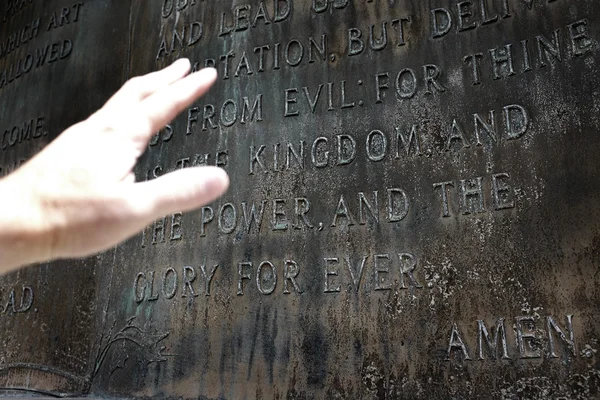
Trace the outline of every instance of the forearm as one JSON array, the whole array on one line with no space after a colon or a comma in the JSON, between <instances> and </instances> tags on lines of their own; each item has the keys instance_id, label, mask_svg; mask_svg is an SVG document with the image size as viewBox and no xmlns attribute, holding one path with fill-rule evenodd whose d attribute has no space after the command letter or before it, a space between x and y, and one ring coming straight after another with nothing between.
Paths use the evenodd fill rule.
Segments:
<instances>
[{"instance_id":1,"label":"forearm","mask_svg":"<svg viewBox=\"0 0 600 400\"><path fill-rule=\"evenodd\" d=\"M11 175L0 180L0 274L4 274L22 266L45 260L50 257L48 244L51 240L48 232L44 232L42 224L43 216L38 201L34 198L33 194L27 187L27 182L19 181L19 176Z\"/></svg>"}]
</instances>

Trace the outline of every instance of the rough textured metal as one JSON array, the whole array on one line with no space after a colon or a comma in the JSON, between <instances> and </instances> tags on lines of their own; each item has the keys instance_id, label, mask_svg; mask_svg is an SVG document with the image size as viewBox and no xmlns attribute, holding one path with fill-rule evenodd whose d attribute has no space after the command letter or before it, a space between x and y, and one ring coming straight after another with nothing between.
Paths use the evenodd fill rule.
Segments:
<instances>
[{"instance_id":1,"label":"rough textured metal","mask_svg":"<svg viewBox=\"0 0 600 400\"><path fill-rule=\"evenodd\" d=\"M11 1L0 1L0 134L5 142L0 142L0 175L4 176L42 148L67 127L86 118L120 87L127 74L129 11L128 2L78 1ZM89 393L93 375L97 344L104 324L103 307L107 303L103 289L109 285L113 254L109 253L83 261L60 262L31 267L1 278L0 300L0 386L9 395L34 393L64 395Z\"/></svg>"},{"instance_id":2,"label":"rough textured metal","mask_svg":"<svg viewBox=\"0 0 600 400\"><path fill-rule=\"evenodd\" d=\"M600 371L597 360L600 295L597 289L600 237L598 50L600 3L591 0L381 1L265 1L85 1L79 22L47 32L0 59L0 69L5 69L47 42L72 40L73 54L0 89L2 132L35 117L46 116L49 135L0 151L2 168L30 155L66 126L86 116L128 77L153 71L184 55L200 66L215 65L221 77L213 90L153 139L137 170L138 180L152 179L175 169L204 163L223 166L230 174L233 188L221 199L197 212L166 217L114 250L93 259L34 267L2 279L2 351L0 381L7 393L35 392L106 397L158 396L213 399L257 399L594 398L599 396ZM7 36L38 16L46 25L51 13L74 2L17 1L26 7L1 25L3 44Z\"/></svg>"}]
</instances>

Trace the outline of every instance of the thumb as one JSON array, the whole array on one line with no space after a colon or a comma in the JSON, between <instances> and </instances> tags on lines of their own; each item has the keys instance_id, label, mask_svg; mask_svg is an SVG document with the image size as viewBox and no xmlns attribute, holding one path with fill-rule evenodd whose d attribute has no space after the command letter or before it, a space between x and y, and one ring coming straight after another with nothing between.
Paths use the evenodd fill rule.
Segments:
<instances>
[{"instance_id":1,"label":"thumb","mask_svg":"<svg viewBox=\"0 0 600 400\"><path fill-rule=\"evenodd\" d=\"M223 169L215 167L194 167L176 171L150 181L138 183L132 186L132 191L129 195L134 207L146 217L151 220L172 213L190 211L209 203L225 193L229 185L229 179L227 174Z\"/></svg>"}]
</instances>

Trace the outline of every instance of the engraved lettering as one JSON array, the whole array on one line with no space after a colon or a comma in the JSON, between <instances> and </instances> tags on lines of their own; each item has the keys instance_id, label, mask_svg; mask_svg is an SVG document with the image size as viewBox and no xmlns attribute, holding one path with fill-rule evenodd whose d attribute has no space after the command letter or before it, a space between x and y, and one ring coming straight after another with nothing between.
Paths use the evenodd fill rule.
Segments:
<instances>
[{"instance_id":1,"label":"engraved lettering","mask_svg":"<svg viewBox=\"0 0 600 400\"><path fill-rule=\"evenodd\" d=\"M373 195L373 199L372 203L368 201L364 193L362 192L359 193L359 222L362 226L366 224L365 210L368 210L370 217L372 221L378 224L379 223L378 200L378 192L374 190Z\"/></svg>"},{"instance_id":2,"label":"engraved lettering","mask_svg":"<svg viewBox=\"0 0 600 400\"><path fill-rule=\"evenodd\" d=\"M211 294L211 284L213 280L216 271L218 267L218 265L214 265L210 270L207 270L206 266L202 264L201 269L201 271L203 275L205 284L205 296L210 296Z\"/></svg>"},{"instance_id":3,"label":"engraved lettering","mask_svg":"<svg viewBox=\"0 0 600 400\"><path fill-rule=\"evenodd\" d=\"M300 269L298 265L295 261L291 260L286 260L284 266L284 289L283 294L291 294L288 283L291 282L294 289L297 293L302 293L302 292L298 284L296 279L300 273Z\"/></svg>"},{"instance_id":4,"label":"engraved lettering","mask_svg":"<svg viewBox=\"0 0 600 400\"><path fill-rule=\"evenodd\" d=\"M504 112L506 128L507 132L507 139L510 140L516 139L522 137L527 131L529 127L530 122L528 113L525 108L519 105L509 105L504 107L503 112Z\"/></svg>"},{"instance_id":5,"label":"engraved lettering","mask_svg":"<svg viewBox=\"0 0 600 400\"><path fill-rule=\"evenodd\" d=\"M460 207L463 215L467 215L473 213L480 213L485 212L483 192L483 177L479 177L469 180L460 180Z\"/></svg>"},{"instance_id":6,"label":"engraved lettering","mask_svg":"<svg viewBox=\"0 0 600 400\"><path fill-rule=\"evenodd\" d=\"M473 22L469 23L468 18L473 16L473 5L472 1L463 1L457 4L458 14L458 31L460 32L477 28L477 22Z\"/></svg>"},{"instance_id":7,"label":"engraved lettering","mask_svg":"<svg viewBox=\"0 0 600 400\"><path fill-rule=\"evenodd\" d=\"M159 293L155 293L155 271L151 271L148 273L149 279L149 294L148 301L155 301L159 299Z\"/></svg>"},{"instance_id":8,"label":"engraved lettering","mask_svg":"<svg viewBox=\"0 0 600 400\"><path fill-rule=\"evenodd\" d=\"M517 342L520 358L524 359L533 358L541 358L541 350L539 347L539 339L535 334L535 318L528 316L520 316L516 318L516 326L515 324ZM530 330L526 330L525 323L530 327Z\"/></svg>"},{"instance_id":9,"label":"engraved lettering","mask_svg":"<svg viewBox=\"0 0 600 400\"><path fill-rule=\"evenodd\" d=\"M238 274L237 295L239 296L244 295L243 288L243 281L246 280L251 280L251 273L245 271L249 268L252 268L253 266L252 262L242 262L238 264Z\"/></svg>"},{"instance_id":10,"label":"engraved lettering","mask_svg":"<svg viewBox=\"0 0 600 400\"><path fill-rule=\"evenodd\" d=\"M498 345L501 344L502 352L501 359L509 359L507 346L506 333L504 322L504 318L501 318L496 321L495 328L495 333L490 334L483 320L477 320L478 328L478 354L480 361L485 359L483 350L484 340L492 359L499 360L498 353L500 349Z\"/></svg>"},{"instance_id":11,"label":"engraved lettering","mask_svg":"<svg viewBox=\"0 0 600 400\"><path fill-rule=\"evenodd\" d=\"M255 231L260 233L265 206L268 202L266 200L262 201L257 210L256 204L253 202L249 212L247 202L242 202L242 211L245 227L246 225L246 232L250 233L252 229L253 220L255 225Z\"/></svg>"},{"instance_id":12,"label":"engraved lettering","mask_svg":"<svg viewBox=\"0 0 600 400\"><path fill-rule=\"evenodd\" d=\"M338 276L338 270L333 269L332 265L340 263L338 258L325 258L324 279L324 293L335 293L341 291L341 286L336 284L332 282L334 277Z\"/></svg>"},{"instance_id":13,"label":"engraved lettering","mask_svg":"<svg viewBox=\"0 0 600 400\"><path fill-rule=\"evenodd\" d=\"M390 264L390 256L387 254L379 254L374 256L374 273L375 285L374 290L378 291L383 290L391 290L391 286L389 284L387 280L383 275L387 275L390 271L389 262ZM384 266L380 265L385 262ZM388 260L386 262L380 260Z\"/></svg>"},{"instance_id":14,"label":"engraved lettering","mask_svg":"<svg viewBox=\"0 0 600 400\"><path fill-rule=\"evenodd\" d=\"M147 283L145 273L141 272L137 274L137 275L134 281L134 301L139 304L145 300ZM141 292L139 291L141 287Z\"/></svg>"},{"instance_id":15,"label":"engraved lettering","mask_svg":"<svg viewBox=\"0 0 600 400\"><path fill-rule=\"evenodd\" d=\"M190 266L184 266L183 269L183 292L182 297L187 299L188 293L193 297L199 296L195 292L193 285L192 285L196 278L196 272L194 268Z\"/></svg>"},{"instance_id":16,"label":"engraved lettering","mask_svg":"<svg viewBox=\"0 0 600 400\"><path fill-rule=\"evenodd\" d=\"M386 136L382 131L378 130L372 130L367 137L367 144L366 146L368 159L375 162L383 161L387 153L388 149L388 140Z\"/></svg>"},{"instance_id":17,"label":"engraved lettering","mask_svg":"<svg viewBox=\"0 0 600 400\"><path fill-rule=\"evenodd\" d=\"M351 215L348 208L344 195L341 195L336 209L334 218L331 226L336 228L339 218L342 218L346 220L346 226L350 226L354 225L354 219Z\"/></svg>"},{"instance_id":18,"label":"engraved lettering","mask_svg":"<svg viewBox=\"0 0 600 400\"><path fill-rule=\"evenodd\" d=\"M410 99L416 94L417 90L417 78L416 74L413 70L409 68L405 68L398 73L396 79L396 93L399 98L404 99Z\"/></svg>"},{"instance_id":19,"label":"engraved lettering","mask_svg":"<svg viewBox=\"0 0 600 400\"><path fill-rule=\"evenodd\" d=\"M270 261L265 261L260 264L257 271L256 276L256 282L258 290L262 295L268 295L272 294L275 290L277 282L277 272L275 267Z\"/></svg>"},{"instance_id":20,"label":"engraved lettering","mask_svg":"<svg viewBox=\"0 0 600 400\"><path fill-rule=\"evenodd\" d=\"M203 236L202 237L206 236L206 225L214 220L214 212L212 208L208 206L206 206L201 208L201 215L200 236Z\"/></svg>"},{"instance_id":21,"label":"engraved lettering","mask_svg":"<svg viewBox=\"0 0 600 400\"><path fill-rule=\"evenodd\" d=\"M167 299L172 299L175 295L177 291L178 287L178 278L177 273L174 268L169 268L165 270L162 279L162 292L163 296Z\"/></svg>"},{"instance_id":22,"label":"engraved lettering","mask_svg":"<svg viewBox=\"0 0 600 400\"><path fill-rule=\"evenodd\" d=\"M588 22L587 19L583 19L568 25L568 28L570 39L572 51L575 56L580 56L584 55L590 51L592 47L593 43L588 35L586 31Z\"/></svg>"},{"instance_id":23,"label":"engraved lettering","mask_svg":"<svg viewBox=\"0 0 600 400\"><path fill-rule=\"evenodd\" d=\"M420 289L424 287L419 283L414 275L414 273L417 268L418 264L417 259L413 254L409 253L399 253L398 256L400 263L400 289L408 289L405 283L405 274L408 279L409 287Z\"/></svg>"},{"instance_id":24,"label":"engraved lettering","mask_svg":"<svg viewBox=\"0 0 600 400\"><path fill-rule=\"evenodd\" d=\"M237 226L237 212L235 207L232 203L227 203L220 208L218 218L218 225L219 231L225 234L230 234L234 232Z\"/></svg>"},{"instance_id":25,"label":"engraved lettering","mask_svg":"<svg viewBox=\"0 0 600 400\"><path fill-rule=\"evenodd\" d=\"M183 235L181 226L182 214L183 213L177 213L172 215L171 222L171 231L170 240L173 241L181 240Z\"/></svg>"},{"instance_id":26,"label":"engraved lettering","mask_svg":"<svg viewBox=\"0 0 600 400\"><path fill-rule=\"evenodd\" d=\"M346 264L350 273L353 284L356 292L360 291L359 290L360 284L362 278L365 265L368 259L368 256L364 256L361 261L359 266L356 268L353 267L349 256L345 258Z\"/></svg>"},{"instance_id":27,"label":"engraved lettering","mask_svg":"<svg viewBox=\"0 0 600 400\"><path fill-rule=\"evenodd\" d=\"M418 156L422 155L421 150L421 143L418 131L419 126L415 124L411 126L410 133L408 136L398 127L395 128L396 132L396 154L395 158L397 159L401 158L400 155L400 150L402 146L405 150L405 154L407 157L411 155L410 154L411 147L414 147L414 155Z\"/></svg>"},{"instance_id":28,"label":"engraved lettering","mask_svg":"<svg viewBox=\"0 0 600 400\"><path fill-rule=\"evenodd\" d=\"M309 200L305 198L294 198L295 210L295 219L293 225L293 229L303 229L299 221L302 220L304 225L305 226L311 229L315 228L314 227L307 217L311 207L311 204Z\"/></svg>"},{"instance_id":29,"label":"engraved lettering","mask_svg":"<svg viewBox=\"0 0 600 400\"><path fill-rule=\"evenodd\" d=\"M511 187L507 185L505 181L510 178L509 174L505 173L500 173L492 175L492 192L494 204L494 209L498 211L499 210L514 208L515 204L514 199L512 195L513 191Z\"/></svg>"},{"instance_id":30,"label":"engraved lettering","mask_svg":"<svg viewBox=\"0 0 600 400\"><path fill-rule=\"evenodd\" d=\"M576 357L576 347L575 343L573 327L572 322L573 315L566 315L566 329L569 335L568 338L564 331L554 320L551 316L546 317L547 323L548 342L549 350L549 358L558 358L558 356L555 352L555 348L553 332L554 331L571 352L574 357Z\"/></svg>"},{"instance_id":31,"label":"engraved lettering","mask_svg":"<svg viewBox=\"0 0 600 400\"><path fill-rule=\"evenodd\" d=\"M462 335L456 323L453 323L452 330L450 336L448 348L447 350L446 361L448 361L451 359L451 355L453 351L458 351L462 354L463 360L471 360L471 357L469 356L468 349L462 337Z\"/></svg>"},{"instance_id":32,"label":"engraved lettering","mask_svg":"<svg viewBox=\"0 0 600 400\"><path fill-rule=\"evenodd\" d=\"M338 156L338 160L337 165L346 165L351 164L355 160L357 152L357 145L356 141L352 136L346 135L336 135L337 143Z\"/></svg>"},{"instance_id":33,"label":"engraved lettering","mask_svg":"<svg viewBox=\"0 0 600 400\"><path fill-rule=\"evenodd\" d=\"M497 135L495 119L495 114L494 110L490 110L489 115L489 123L482 118L479 114L475 113L474 116L474 122L476 141L476 146L482 146L481 135L482 132L485 132L486 134L494 143L497 142Z\"/></svg>"},{"instance_id":34,"label":"engraved lettering","mask_svg":"<svg viewBox=\"0 0 600 400\"><path fill-rule=\"evenodd\" d=\"M279 230L288 230L288 223L281 220L280 217L285 217L285 211L280 209L280 205L286 206L286 201L282 199L275 199L272 203L272 215L271 222L272 230L276 231Z\"/></svg>"},{"instance_id":35,"label":"engraved lettering","mask_svg":"<svg viewBox=\"0 0 600 400\"><path fill-rule=\"evenodd\" d=\"M453 20L450 11L444 8L431 9L431 16L432 38L439 38L449 33L452 27L452 22Z\"/></svg>"},{"instance_id":36,"label":"engraved lettering","mask_svg":"<svg viewBox=\"0 0 600 400\"><path fill-rule=\"evenodd\" d=\"M388 200L387 203L387 214L388 222L392 223L402 221L408 214L410 205L409 201L408 196L404 190L396 188L387 189Z\"/></svg>"},{"instance_id":37,"label":"engraved lettering","mask_svg":"<svg viewBox=\"0 0 600 400\"><path fill-rule=\"evenodd\" d=\"M560 43L559 36L559 30L554 30L552 40L548 40L545 36L541 35L536 36L536 40L537 44L540 67L545 67L550 56L554 57L558 62L562 61L562 56Z\"/></svg>"}]
</instances>

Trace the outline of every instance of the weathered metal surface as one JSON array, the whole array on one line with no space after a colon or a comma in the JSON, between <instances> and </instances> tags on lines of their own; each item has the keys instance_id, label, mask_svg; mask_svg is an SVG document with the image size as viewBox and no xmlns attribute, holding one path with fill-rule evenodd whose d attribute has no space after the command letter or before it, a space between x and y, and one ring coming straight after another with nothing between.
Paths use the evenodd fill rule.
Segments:
<instances>
[{"instance_id":1,"label":"weathered metal surface","mask_svg":"<svg viewBox=\"0 0 600 400\"><path fill-rule=\"evenodd\" d=\"M152 179L178 168L204 163L223 166L232 178L232 189L221 199L197 212L170 216L85 267L40 266L2 279L3 288L32 286L37 313L3 313L3 364L33 363L71 373L86 384L47 391L47 380L17 369L4 377L8 390L12 377L26 378L30 390L112 397L164 396L215 399L593 398L599 396L598 338L600 334L598 276L600 235L598 50L600 3L593 1L539 0L433 1L133 1L131 6L109 1L84 3L81 22L72 34L87 42L56 68L70 78L57 80L47 71L1 90L2 104L13 104L9 120L28 113L14 102L25 92L38 99L30 108L53 117L52 134L89 112L124 80L123 68L132 76L155 70L184 55L200 66L215 65L221 77L213 90L154 139L138 167L138 180ZM50 332L65 331L58 343L40 339L41 318ZM29 153L12 148L0 154L4 163ZM54 7L34 1L36 11L22 11L31 18ZM71 106L76 115L47 100L57 97ZM72 328L64 321L82 316L90 321ZM65 297L65 281L81 289ZM66 84L74 88L55 95Z\"/></svg>"},{"instance_id":2,"label":"weathered metal surface","mask_svg":"<svg viewBox=\"0 0 600 400\"><path fill-rule=\"evenodd\" d=\"M106 1L30 0L28 1L0 1L0 176L5 175L42 148L67 127L86 118L125 82L128 46L129 8L126 1ZM104 325L103 308L106 304L105 288L109 285L113 258L111 252L83 261L60 262L28 268L0 279L0 388L14 394L42 393L59 395L88 393L93 375L98 339ZM13 212L3 208L2 213Z\"/></svg>"}]
</instances>

